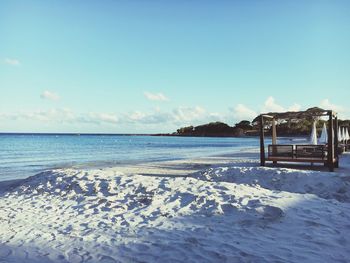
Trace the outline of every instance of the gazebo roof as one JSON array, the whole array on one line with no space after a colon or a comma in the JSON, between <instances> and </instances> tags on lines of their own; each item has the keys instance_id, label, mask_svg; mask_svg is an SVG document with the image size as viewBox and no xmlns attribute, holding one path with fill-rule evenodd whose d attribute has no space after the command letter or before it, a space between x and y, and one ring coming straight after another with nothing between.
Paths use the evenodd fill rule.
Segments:
<instances>
[{"instance_id":1,"label":"gazebo roof","mask_svg":"<svg viewBox=\"0 0 350 263\"><path fill-rule=\"evenodd\" d=\"M317 117L328 116L329 112L333 112L330 110L326 110L316 107L312 107L314 108L310 108L305 111L298 111L278 112L272 112L264 114L262 114L264 117L278 119L297 119L310 118ZM259 116L252 121L254 122L258 121ZM335 113L332 114L335 116Z\"/></svg>"}]
</instances>

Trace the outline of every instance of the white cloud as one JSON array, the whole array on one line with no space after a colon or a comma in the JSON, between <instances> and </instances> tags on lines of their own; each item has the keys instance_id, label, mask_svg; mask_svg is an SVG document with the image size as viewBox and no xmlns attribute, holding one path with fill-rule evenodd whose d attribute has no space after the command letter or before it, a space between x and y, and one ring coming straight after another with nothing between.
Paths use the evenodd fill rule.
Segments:
<instances>
[{"instance_id":1,"label":"white cloud","mask_svg":"<svg viewBox=\"0 0 350 263\"><path fill-rule=\"evenodd\" d=\"M119 120L116 114L106 113L89 113L88 116L86 116L79 119L83 121L81 122L94 123L99 124L103 123L116 124L120 121Z\"/></svg>"},{"instance_id":2,"label":"white cloud","mask_svg":"<svg viewBox=\"0 0 350 263\"><path fill-rule=\"evenodd\" d=\"M301 105L300 105L296 103L294 104L288 108L288 111L300 111L301 109Z\"/></svg>"},{"instance_id":3,"label":"white cloud","mask_svg":"<svg viewBox=\"0 0 350 263\"><path fill-rule=\"evenodd\" d=\"M134 111L136 112L133 112L127 115L128 118L132 121L139 121L143 119L147 116L147 114L139 111Z\"/></svg>"},{"instance_id":4,"label":"white cloud","mask_svg":"<svg viewBox=\"0 0 350 263\"><path fill-rule=\"evenodd\" d=\"M56 93L46 90L39 96L43 99L47 99L53 101L58 101L60 98L60 96Z\"/></svg>"},{"instance_id":5,"label":"white cloud","mask_svg":"<svg viewBox=\"0 0 350 263\"><path fill-rule=\"evenodd\" d=\"M10 119L14 120L18 118L19 117L15 114L8 113L4 113L0 112L0 120L5 120Z\"/></svg>"},{"instance_id":6,"label":"white cloud","mask_svg":"<svg viewBox=\"0 0 350 263\"><path fill-rule=\"evenodd\" d=\"M253 110L242 104L238 104L233 110L233 114L237 121L238 120L251 120L257 116L258 114Z\"/></svg>"},{"instance_id":7,"label":"white cloud","mask_svg":"<svg viewBox=\"0 0 350 263\"><path fill-rule=\"evenodd\" d=\"M190 125L196 126L202 124L214 121L222 121L232 125L235 122L243 120L251 120L259 114L255 109L250 108L243 104L239 104L225 112L210 112L199 106L192 107L182 106L166 110L162 110L159 106L149 111L135 111L127 113L122 112L118 114L114 113L97 112L83 113L76 113L69 109L65 108L55 108L47 110L39 110L15 113L0 113L0 119L5 120L21 121L26 120L36 122L51 123L58 124L62 123L76 125L82 124L100 125L111 125L115 127L117 124L119 128L127 127L132 130L140 128L140 130L144 128L146 131L153 127L156 130L162 131ZM268 97L261 109L265 111L298 111L301 107L297 103L285 108L275 102L274 97ZM338 111L344 108L331 104L328 99L321 101L321 105L327 109L331 108ZM45 98L48 97L53 100L52 92L45 93ZM348 112L343 111L343 115Z\"/></svg>"},{"instance_id":8,"label":"white cloud","mask_svg":"<svg viewBox=\"0 0 350 263\"><path fill-rule=\"evenodd\" d=\"M174 120L177 122L188 122L196 120L200 120L205 118L207 116L206 111L204 108L197 106L195 107L179 107L173 110Z\"/></svg>"},{"instance_id":9,"label":"white cloud","mask_svg":"<svg viewBox=\"0 0 350 263\"><path fill-rule=\"evenodd\" d=\"M144 96L149 100L154 101L167 101L169 100L164 94L160 93L156 93L144 92Z\"/></svg>"},{"instance_id":10,"label":"white cloud","mask_svg":"<svg viewBox=\"0 0 350 263\"><path fill-rule=\"evenodd\" d=\"M55 123L85 123L100 124L105 123L112 124L116 124L119 122L118 118L115 114L105 113L98 113L78 114L74 113L71 109L65 108L52 108L54 109L45 110L23 111L18 113L8 114L0 113L0 119L13 120L19 119L20 120L24 120L37 121L46 123L50 122Z\"/></svg>"},{"instance_id":11,"label":"white cloud","mask_svg":"<svg viewBox=\"0 0 350 263\"><path fill-rule=\"evenodd\" d=\"M274 97L270 96L265 100L264 105L262 108L262 112L275 112L294 111L300 111L302 106L296 103L286 108L281 105L277 104Z\"/></svg>"},{"instance_id":12,"label":"white cloud","mask_svg":"<svg viewBox=\"0 0 350 263\"><path fill-rule=\"evenodd\" d=\"M216 112L212 112L214 113L209 113L208 116L208 121L225 121L224 118L223 114L218 113Z\"/></svg>"},{"instance_id":13,"label":"white cloud","mask_svg":"<svg viewBox=\"0 0 350 263\"><path fill-rule=\"evenodd\" d=\"M269 97L268 97L264 103L263 111L268 112L278 112L285 111L284 107L283 107L275 102L275 99L271 96Z\"/></svg>"},{"instance_id":14,"label":"white cloud","mask_svg":"<svg viewBox=\"0 0 350 263\"><path fill-rule=\"evenodd\" d=\"M163 111L159 108L157 108L153 111L148 113L139 111L135 111L131 113L125 115L121 118L121 122L136 124L163 124L165 123L177 125L184 125L208 122L214 120L219 120L221 116L217 113L209 113L203 108L198 106L196 107L179 107L172 110L171 112L167 111Z\"/></svg>"},{"instance_id":15,"label":"white cloud","mask_svg":"<svg viewBox=\"0 0 350 263\"><path fill-rule=\"evenodd\" d=\"M138 127L143 127L143 129L148 129L153 126L155 132L168 131L175 130L180 127L191 125L195 126L213 121L225 121L225 115L218 113L207 112L204 108L198 106L196 107L178 107L168 111L162 111L159 107L149 112L136 111L129 113L122 113L118 114L110 113L99 113L95 112L75 114L72 110L65 108L55 108L47 110L38 110L13 113L0 113L0 119L6 121L17 121L21 122L25 120L27 121L45 123L50 123L55 125L59 124L63 124L80 125L78 124L94 125L98 126L107 124L112 125L118 125L121 127L128 127L132 129L138 129Z\"/></svg>"},{"instance_id":16,"label":"white cloud","mask_svg":"<svg viewBox=\"0 0 350 263\"><path fill-rule=\"evenodd\" d=\"M341 119L350 119L350 113L349 109L346 108L340 105L338 105L331 103L329 99L325 99L320 102L320 107L326 110L332 110L338 113L338 117Z\"/></svg>"},{"instance_id":17,"label":"white cloud","mask_svg":"<svg viewBox=\"0 0 350 263\"><path fill-rule=\"evenodd\" d=\"M99 117L102 122L117 123L118 121L118 117L114 114L103 113L99 114Z\"/></svg>"},{"instance_id":18,"label":"white cloud","mask_svg":"<svg viewBox=\"0 0 350 263\"><path fill-rule=\"evenodd\" d=\"M173 116L167 112L163 112L159 110L161 109L156 109L154 112L146 113L138 111L135 111L131 113L127 114L125 114L123 120L125 123L142 124L155 124L168 123L173 121Z\"/></svg>"},{"instance_id":19,"label":"white cloud","mask_svg":"<svg viewBox=\"0 0 350 263\"><path fill-rule=\"evenodd\" d=\"M5 63L12 66L20 66L21 64L19 60L11 58L6 58L4 59L4 63Z\"/></svg>"},{"instance_id":20,"label":"white cloud","mask_svg":"<svg viewBox=\"0 0 350 263\"><path fill-rule=\"evenodd\" d=\"M67 108L62 108L64 109L58 109L40 110L24 112L21 112L13 116L16 116L16 118L22 118L27 120L31 120L45 122L73 122L77 119L75 115L71 110Z\"/></svg>"},{"instance_id":21,"label":"white cloud","mask_svg":"<svg viewBox=\"0 0 350 263\"><path fill-rule=\"evenodd\" d=\"M320 106L322 108L326 110L333 110L337 112L343 112L345 109L341 106L333 104L328 100L330 99L325 99L321 101Z\"/></svg>"}]
</instances>

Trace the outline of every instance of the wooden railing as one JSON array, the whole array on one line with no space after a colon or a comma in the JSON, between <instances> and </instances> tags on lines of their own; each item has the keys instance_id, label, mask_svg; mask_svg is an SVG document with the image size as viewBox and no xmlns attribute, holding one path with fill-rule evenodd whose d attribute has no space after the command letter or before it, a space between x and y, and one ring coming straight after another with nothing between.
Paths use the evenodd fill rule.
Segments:
<instances>
[{"instance_id":1,"label":"wooden railing","mask_svg":"<svg viewBox=\"0 0 350 263\"><path fill-rule=\"evenodd\" d=\"M268 156L271 157L287 157L294 158L294 145L269 145L268 148Z\"/></svg>"},{"instance_id":2,"label":"wooden railing","mask_svg":"<svg viewBox=\"0 0 350 263\"><path fill-rule=\"evenodd\" d=\"M301 158L315 158L324 159L327 155L327 149L326 145L269 145L268 148L268 156L271 157L281 157L294 159Z\"/></svg>"},{"instance_id":3,"label":"wooden railing","mask_svg":"<svg viewBox=\"0 0 350 263\"><path fill-rule=\"evenodd\" d=\"M327 155L327 150L325 145L296 145L295 152L296 159L297 158L303 158L307 157L312 158L320 158L322 159L326 157Z\"/></svg>"}]
</instances>

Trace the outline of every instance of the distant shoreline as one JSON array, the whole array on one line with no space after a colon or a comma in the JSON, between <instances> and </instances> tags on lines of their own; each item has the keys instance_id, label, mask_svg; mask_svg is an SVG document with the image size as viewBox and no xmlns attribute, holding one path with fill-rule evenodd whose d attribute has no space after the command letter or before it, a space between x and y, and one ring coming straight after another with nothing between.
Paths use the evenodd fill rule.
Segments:
<instances>
[{"instance_id":1,"label":"distant shoreline","mask_svg":"<svg viewBox=\"0 0 350 263\"><path fill-rule=\"evenodd\" d=\"M195 135L190 135L168 134L164 134L160 133L156 134L123 134L125 133L120 134L116 133L117 134L109 133L18 133L12 132L14 133L0 133L0 136L12 135L16 136L20 135L31 136L80 136L144 136L165 137L190 137L217 138L242 138L249 137L247 138L257 137L257 135L253 135L235 136L234 135L230 136L210 135L203 136Z\"/></svg>"},{"instance_id":2,"label":"distant shoreline","mask_svg":"<svg viewBox=\"0 0 350 263\"><path fill-rule=\"evenodd\" d=\"M15 135L36 136L89 136L144 136L165 137L188 137L201 138L199 137L206 138L252 138L259 137L258 135L254 134L251 135L247 134L243 136L224 136L214 135L212 136L208 135L204 136L194 135L190 135L168 134L160 134L162 133L156 134L129 134L121 133L123 134L114 133L116 134L110 133L18 133L14 132L8 133L1 133L0 131L0 136L12 135L17 136ZM298 138L307 137L306 135L300 134L299 135L283 136L278 136L281 137L296 137ZM272 136L266 135L264 136L268 138Z\"/></svg>"},{"instance_id":3,"label":"distant shoreline","mask_svg":"<svg viewBox=\"0 0 350 263\"><path fill-rule=\"evenodd\" d=\"M59 135L60 136L151 136L154 134L126 134L120 133L122 134L115 133L117 134L109 133L33 133L27 132L29 133L24 132L20 133L13 132L7 133L1 133L0 131L0 136L5 135L28 135L39 136L44 135L55 136Z\"/></svg>"}]
</instances>

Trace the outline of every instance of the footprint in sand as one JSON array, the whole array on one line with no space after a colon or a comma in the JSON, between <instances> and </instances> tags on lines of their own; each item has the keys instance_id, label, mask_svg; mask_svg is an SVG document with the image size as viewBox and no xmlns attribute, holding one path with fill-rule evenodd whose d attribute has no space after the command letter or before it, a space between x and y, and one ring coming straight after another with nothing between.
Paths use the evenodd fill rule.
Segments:
<instances>
[{"instance_id":1,"label":"footprint in sand","mask_svg":"<svg viewBox=\"0 0 350 263\"><path fill-rule=\"evenodd\" d=\"M227 203L225 204L221 204L220 206L223 213L224 214L231 214L237 212L237 208L231 204Z\"/></svg>"},{"instance_id":2,"label":"footprint in sand","mask_svg":"<svg viewBox=\"0 0 350 263\"><path fill-rule=\"evenodd\" d=\"M73 263L79 263L83 262L83 258L79 255L74 252L70 253L68 253L68 262Z\"/></svg>"},{"instance_id":3,"label":"footprint in sand","mask_svg":"<svg viewBox=\"0 0 350 263\"><path fill-rule=\"evenodd\" d=\"M217 190L227 191L229 189L227 187L219 185L214 185L213 188ZM224 193L223 191L222 193Z\"/></svg>"},{"instance_id":4,"label":"footprint in sand","mask_svg":"<svg viewBox=\"0 0 350 263\"><path fill-rule=\"evenodd\" d=\"M102 256L102 257L99 262L102 263L118 263L120 262L116 260L111 257L107 256Z\"/></svg>"},{"instance_id":5,"label":"footprint in sand","mask_svg":"<svg viewBox=\"0 0 350 263\"><path fill-rule=\"evenodd\" d=\"M12 250L6 246L5 245L1 245L0 243L0 260L4 259L11 255L12 254Z\"/></svg>"},{"instance_id":6,"label":"footprint in sand","mask_svg":"<svg viewBox=\"0 0 350 263\"><path fill-rule=\"evenodd\" d=\"M251 196L246 196L239 198L238 201L242 206L245 206L251 203L252 200L251 199L250 200Z\"/></svg>"},{"instance_id":7,"label":"footprint in sand","mask_svg":"<svg viewBox=\"0 0 350 263\"><path fill-rule=\"evenodd\" d=\"M255 209L262 217L262 219L268 220L271 221L278 219L282 217L284 213L283 214L283 210L277 207L266 205L267 206L262 206Z\"/></svg>"},{"instance_id":8,"label":"footprint in sand","mask_svg":"<svg viewBox=\"0 0 350 263\"><path fill-rule=\"evenodd\" d=\"M180 196L181 206L184 207L188 205L193 202L196 198L196 196L192 194L188 193L184 193Z\"/></svg>"}]
</instances>

